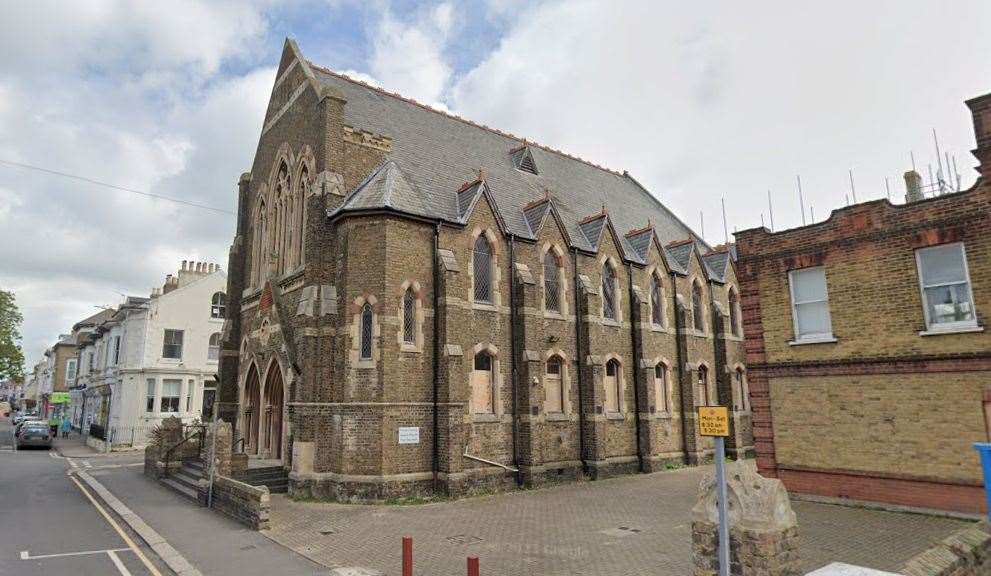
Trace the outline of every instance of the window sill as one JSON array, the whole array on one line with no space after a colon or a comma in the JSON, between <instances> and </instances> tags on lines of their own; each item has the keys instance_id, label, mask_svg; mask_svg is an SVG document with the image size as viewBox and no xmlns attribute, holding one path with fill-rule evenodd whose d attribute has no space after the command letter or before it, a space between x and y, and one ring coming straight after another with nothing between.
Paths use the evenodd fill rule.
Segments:
<instances>
[{"instance_id":1,"label":"window sill","mask_svg":"<svg viewBox=\"0 0 991 576\"><path fill-rule=\"evenodd\" d=\"M667 328L663 325L651 324L650 328L651 332L662 333L668 332Z\"/></svg>"},{"instance_id":2,"label":"window sill","mask_svg":"<svg viewBox=\"0 0 991 576\"><path fill-rule=\"evenodd\" d=\"M556 412L552 413L545 413L545 420L549 422L555 422L570 421L571 419L570 415L566 413L560 412Z\"/></svg>"},{"instance_id":3,"label":"window sill","mask_svg":"<svg viewBox=\"0 0 991 576\"><path fill-rule=\"evenodd\" d=\"M495 304L491 303L472 302L471 307L474 310L493 312L497 312L498 310Z\"/></svg>"},{"instance_id":4,"label":"window sill","mask_svg":"<svg viewBox=\"0 0 991 576\"><path fill-rule=\"evenodd\" d=\"M501 421L500 416L496 414L472 414L472 423L497 423Z\"/></svg>"},{"instance_id":5,"label":"window sill","mask_svg":"<svg viewBox=\"0 0 991 576\"><path fill-rule=\"evenodd\" d=\"M421 351L419 347L415 345L411 344L400 344L400 353L420 353Z\"/></svg>"},{"instance_id":6,"label":"window sill","mask_svg":"<svg viewBox=\"0 0 991 576\"><path fill-rule=\"evenodd\" d=\"M161 358L160 361L164 363L175 364L180 364L182 363L182 359L170 358Z\"/></svg>"},{"instance_id":7,"label":"window sill","mask_svg":"<svg viewBox=\"0 0 991 576\"><path fill-rule=\"evenodd\" d=\"M364 370L373 369L376 367L376 362L372 359L361 359L355 363L355 369L366 369Z\"/></svg>"},{"instance_id":8,"label":"window sill","mask_svg":"<svg viewBox=\"0 0 991 576\"><path fill-rule=\"evenodd\" d=\"M815 344L835 343L839 341L832 335L827 336L803 338L787 342L789 346L794 346Z\"/></svg>"},{"instance_id":9,"label":"window sill","mask_svg":"<svg viewBox=\"0 0 991 576\"><path fill-rule=\"evenodd\" d=\"M942 328L932 327L928 330L919 332L918 336L934 336L955 334L976 333L980 333L984 332L984 326L970 325L968 326L958 326Z\"/></svg>"},{"instance_id":10,"label":"window sill","mask_svg":"<svg viewBox=\"0 0 991 576\"><path fill-rule=\"evenodd\" d=\"M605 412L605 416L607 420L615 420L613 421L625 420L625 415L621 412Z\"/></svg>"},{"instance_id":11,"label":"window sill","mask_svg":"<svg viewBox=\"0 0 991 576\"><path fill-rule=\"evenodd\" d=\"M619 323L619 321L607 318L603 318L601 322L603 326L617 327L617 328L622 326L620 321Z\"/></svg>"},{"instance_id":12,"label":"window sill","mask_svg":"<svg viewBox=\"0 0 991 576\"><path fill-rule=\"evenodd\" d=\"M543 316L547 319L560 320L562 321L567 319L559 312L552 312L544 311Z\"/></svg>"}]
</instances>

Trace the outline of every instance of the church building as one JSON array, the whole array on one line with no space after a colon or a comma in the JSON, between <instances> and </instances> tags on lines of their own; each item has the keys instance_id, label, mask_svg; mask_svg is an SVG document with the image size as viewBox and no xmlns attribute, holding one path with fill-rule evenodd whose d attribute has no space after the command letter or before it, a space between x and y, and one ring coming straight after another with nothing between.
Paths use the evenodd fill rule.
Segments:
<instances>
[{"instance_id":1,"label":"church building","mask_svg":"<svg viewBox=\"0 0 991 576\"><path fill-rule=\"evenodd\" d=\"M237 231L229 254L227 319L222 340L218 416L235 424L236 447L254 461L275 462L288 472L290 493L304 497L358 501L500 489L655 470L712 459L712 441L698 435L695 405L730 405L732 426L728 453L743 458L753 450L741 317L733 249L709 246L631 176L429 107L307 62L292 39L286 41L251 170L240 177Z\"/></svg>"}]
</instances>

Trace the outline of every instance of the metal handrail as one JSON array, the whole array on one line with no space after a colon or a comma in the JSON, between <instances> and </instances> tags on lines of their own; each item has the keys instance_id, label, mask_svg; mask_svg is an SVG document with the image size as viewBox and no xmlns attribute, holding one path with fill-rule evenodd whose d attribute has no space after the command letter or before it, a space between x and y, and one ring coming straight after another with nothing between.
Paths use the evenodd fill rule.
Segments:
<instances>
[{"instance_id":1,"label":"metal handrail","mask_svg":"<svg viewBox=\"0 0 991 576\"><path fill-rule=\"evenodd\" d=\"M200 440L198 448L198 456L201 455L203 447L203 439L205 432L205 425L188 425L183 428L197 428L197 430L184 436L183 439L171 447L166 451L164 460L165 464L165 475L169 475L169 463L175 450L193 438L199 436Z\"/></svg>"},{"instance_id":2,"label":"metal handrail","mask_svg":"<svg viewBox=\"0 0 991 576\"><path fill-rule=\"evenodd\" d=\"M234 441L232 445L232 452L237 453L244 453L245 441L246 443L246 437L242 437ZM236 449L239 443L241 446L240 452L239 452Z\"/></svg>"}]
</instances>

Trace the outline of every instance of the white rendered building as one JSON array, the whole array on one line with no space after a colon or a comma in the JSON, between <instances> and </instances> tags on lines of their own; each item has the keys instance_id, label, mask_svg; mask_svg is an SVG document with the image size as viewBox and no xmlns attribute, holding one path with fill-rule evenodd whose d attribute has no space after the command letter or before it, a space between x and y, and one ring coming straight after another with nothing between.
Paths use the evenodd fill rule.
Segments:
<instances>
[{"instance_id":1,"label":"white rendered building","mask_svg":"<svg viewBox=\"0 0 991 576\"><path fill-rule=\"evenodd\" d=\"M220 335L223 327L226 304L226 274L215 264L184 261L177 275L169 275L161 289L155 289L149 298L128 297L113 315L80 341L79 387L85 386L81 413L75 417L84 426L94 422L107 431L108 440L117 445L142 445L147 432L165 418L176 415L186 422L211 418L218 365Z\"/></svg>"}]
</instances>

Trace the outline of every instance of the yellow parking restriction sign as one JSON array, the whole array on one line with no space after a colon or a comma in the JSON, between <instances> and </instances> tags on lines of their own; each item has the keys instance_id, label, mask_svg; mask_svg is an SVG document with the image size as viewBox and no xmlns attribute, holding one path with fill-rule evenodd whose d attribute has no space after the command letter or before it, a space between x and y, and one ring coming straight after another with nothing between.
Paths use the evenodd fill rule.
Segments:
<instances>
[{"instance_id":1,"label":"yellow parking restriction sign","mask_svg":"<svg viewBox=\"0 0 991 576\"><path fill-rule=\"evenodd\" d=\"M700 435L704 436L719 437L725 437L729 436L729 417L728 408L724 406L698 406L698 419Z\"/></svg>"}]
</instances>

